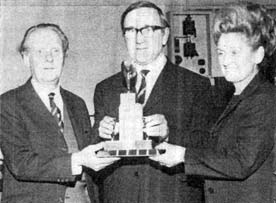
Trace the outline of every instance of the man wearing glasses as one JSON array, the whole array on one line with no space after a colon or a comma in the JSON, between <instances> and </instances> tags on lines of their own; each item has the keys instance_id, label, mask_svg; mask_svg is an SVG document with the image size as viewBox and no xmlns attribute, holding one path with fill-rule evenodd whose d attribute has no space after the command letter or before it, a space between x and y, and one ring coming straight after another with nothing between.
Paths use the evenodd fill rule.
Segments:
<instances>
[{"instance_id":1,"label":"man wearing glasses","mask_svg":"<svg viewBox=\"0 0 276 203\"><path fill-rule=\"evenodd\" d=\"M146 81L146 85L145 96L142 101L145 126L144 131L148 136L159 143L165 141L171 143L177 143L178 145L200 147L205 138L199 136L199 131L205 131L209 128L210 122L209 114L211 108L208 105L209 97L202 98L210 87L209 80L187 70L172 64L163 52L169 36L169 25L163 14L162 10L153 3L143 1L131 4L124 12L121 17L121 27L130 59L127 63L131 64L137 72L137 82L135 86L137 93L141 85L143 76ZM129 202L133 203L140 202L164 203L173 202L202 202L202 184L201 180L183 176L183 165L172 168L168 168L153 162L147 158L123 158L123 159L101 172L99 177L100 193L100 197L103 202ZM120 101L120 93L128 91L123 84L123 73L118 73L101 82L96 87L94 98L95 112L95 123L93 127L94 136L104 140L112 138L114 134L118 133L114 128L118 119L118 109ZM147 75L140 74L143 70L147 70Z\"/></svg>"}]
</instances>

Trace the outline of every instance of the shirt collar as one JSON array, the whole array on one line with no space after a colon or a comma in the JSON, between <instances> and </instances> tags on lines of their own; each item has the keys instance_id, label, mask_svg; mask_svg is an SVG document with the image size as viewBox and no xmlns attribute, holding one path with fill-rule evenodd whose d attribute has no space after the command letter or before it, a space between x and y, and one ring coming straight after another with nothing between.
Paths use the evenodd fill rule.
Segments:
<instances>
[{"instance_id":1,"label":"shirt collar","mask_svg":"<svg viewBox=\"0 0 276 203\"><path fill-rule=\"evenodd\" d=\"M150 63L146 65L140 65L134 62L134 67L135 65L136 70L138 73L142 70L150 70L150 73L155 72L161 72L161 71L165 65L167 61L167 59L164 54L165 53L160 53L160 54L155 60Z\"/></svg>"},{"instance_id":2,"label":"shirt collar","mask_svg":"<svg viewBox=\"0 0 276 203\"><path fill-rule=\"evenodd\" d=\"M257 88L259 87L259 85L267 81L266 80L266 79L264 75L260 72L258 72L245 88L238 96L242 99L243 99L254 93Z\"/></svg>"},{"instance_id":3,"label":"shirt collar","mask_svg":"<svg viewBox=\"0 0 276 203\"><path fill-rule=\"evenodd\" d=\"M42 98L48 97L49 93L54 92L52 93L56 93L54 94L59 97L60 95L60 84L59 84L53 89L51 89L46 86L42 85L32 78L31 81L32 84L34 89L38 95Z\"/></svg>"}]
</instances>

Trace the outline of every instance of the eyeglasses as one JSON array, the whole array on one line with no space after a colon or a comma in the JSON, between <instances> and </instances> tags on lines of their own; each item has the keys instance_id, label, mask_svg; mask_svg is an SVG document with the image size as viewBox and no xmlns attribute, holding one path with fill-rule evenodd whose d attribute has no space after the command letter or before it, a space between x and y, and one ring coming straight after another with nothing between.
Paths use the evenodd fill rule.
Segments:
<instances>
[{"instance_id":1,"label":"eyeglasses","mask_svg":"<svg viewBox=\"0 0 276 203\"><path fill-rule=\"evenodd\" d=\"M159 30L161 30L165 28L165 27L154 25L150 26L145 26L141 28L127 27L123 29L123 34L124 32L125 37L130 38L134 37L139 32L143 35L142 36L146 37L150 37L152 36L154 31Z\"/></svg>"}]
</instances>

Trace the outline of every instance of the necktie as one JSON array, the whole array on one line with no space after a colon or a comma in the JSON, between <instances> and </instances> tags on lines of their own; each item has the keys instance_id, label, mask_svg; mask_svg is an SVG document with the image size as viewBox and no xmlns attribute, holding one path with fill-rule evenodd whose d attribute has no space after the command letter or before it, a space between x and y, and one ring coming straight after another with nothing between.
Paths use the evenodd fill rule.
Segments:
<instances>
[{"instance_id":1,"label":"necktie","mask_svg":"<svg viewBox=\"0 0 276 203\"><path fill-rule=\"evenodd\" d=\"M141 104L144 104L145 100L146 90L146 76L149 72L149 70L141 70L141 72L140 72L142 77L141 81L141 85L138 92L137 93L137 102Z\"/></svg>"},{"instance_id":2,"label":"necktie","mask_svg":"<svg viewBox=\"0 0 276 203\"><path fill-rule=\"evenodd\" d=\"M61 132L63 133L64 128L64 124L62 120L61 113L60 109L57 106L54 101L54 99L55 93L51 93L47 96L49 96L50 105L51 109L51 113L54 117L57 122Z\"/></svg>"}]
</instances>

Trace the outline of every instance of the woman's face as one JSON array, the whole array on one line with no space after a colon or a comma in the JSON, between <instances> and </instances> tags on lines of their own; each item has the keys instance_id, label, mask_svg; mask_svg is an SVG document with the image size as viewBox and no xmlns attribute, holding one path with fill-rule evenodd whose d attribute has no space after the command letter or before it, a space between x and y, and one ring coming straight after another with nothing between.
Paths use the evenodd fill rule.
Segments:
<instances>
[{"instance_id":1,"label":"woman's face","mask_svg":"<svg viewBox=\"0 0 276 203\"><path fill-rule=\"evenodd\" d=\"M253 77L257 74L258 71L257 64L261 62L263 58L263 47L258 48L257 50L253 50L249 43L247 39L244 34L238 33L225 33L227 34L222 34L218 41L217 49L219 64L222 72L227 81L232 82L235 86L235 83L249 83Z\"/></svg>"}]
</instances>

